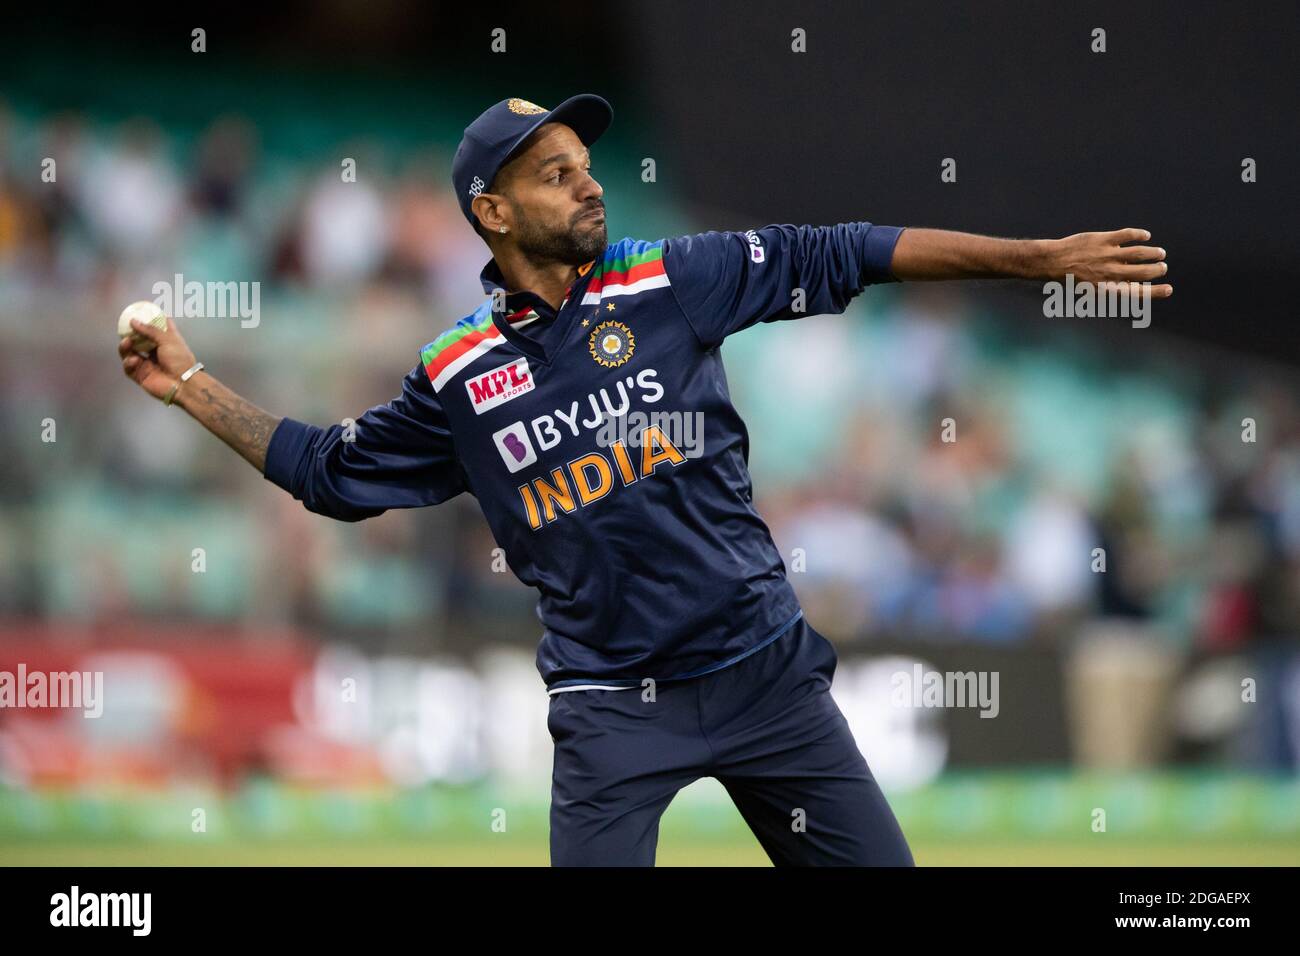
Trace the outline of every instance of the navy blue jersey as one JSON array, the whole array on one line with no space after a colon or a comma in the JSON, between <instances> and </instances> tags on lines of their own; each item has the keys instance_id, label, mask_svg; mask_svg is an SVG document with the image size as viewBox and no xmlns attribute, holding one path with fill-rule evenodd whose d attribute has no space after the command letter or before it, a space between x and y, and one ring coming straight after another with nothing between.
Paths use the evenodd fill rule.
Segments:
<instances>
[{"instance_id":1,"label":"navy blue jersey","mask_svg":"<svg viewBox=\"0 0 1300 956\"><path fill-rule=\"evenodd\" d=\"M397 508L437 504L467 490L475 496L514 574L541 593L537 611L544 627L536 664L550 692L581 687L634 687L647 677L661 681L699 676L734 663L777 637L802 614L777 548L752 503L747 431L730 399L719 346L727 335L759 322L841 312L869 283L891 281L890 262L901 229L862 222L823 227L776 225L746 232L712 232L651 242L624 238L581 269L558 312L532 292L499 293L424 348L397 398L358 417L350 441L341 425L320 428L285 418L271 438L264 474L315 512L351 522ZM502 276L492 260L481 274L485 291L502 290Z\"/></svg>"}]
</instances>

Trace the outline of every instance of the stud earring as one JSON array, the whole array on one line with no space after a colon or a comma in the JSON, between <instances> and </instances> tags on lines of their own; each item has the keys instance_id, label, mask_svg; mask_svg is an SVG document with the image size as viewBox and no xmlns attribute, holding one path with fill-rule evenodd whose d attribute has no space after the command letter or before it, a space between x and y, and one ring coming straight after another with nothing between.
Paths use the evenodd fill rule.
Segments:
<instances>
[{"instance_id":1,"label":"stud earring","mask_svg":"<svg viewBox=\"0 0 1300 956\"><path fill-rule=\"evenodd\" d=\"M503 234L507 232L507 227L503 226L502 226L500 227L499 228L499 232Z\"/></svg>"}]
</instances>

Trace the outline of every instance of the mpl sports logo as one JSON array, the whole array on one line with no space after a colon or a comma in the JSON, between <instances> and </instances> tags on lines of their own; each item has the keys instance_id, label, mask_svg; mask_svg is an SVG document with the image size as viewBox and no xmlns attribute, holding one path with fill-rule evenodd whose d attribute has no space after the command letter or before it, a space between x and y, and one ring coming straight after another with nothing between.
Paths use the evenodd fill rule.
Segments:
<instances>
[{"instance_id":1,"label":"mpl sports logo","mask_svg":"<svg viewBox=\"0 0 1300 956\"><path fill-rule=\"evenodd\" d=\"M762 245L761 240L755 231L751 229L744 234L746 239L750 245L750 256L752 261L756 263L761 263L765 261L765 251Z\"/></svg>"},{"instance_id":2,"label":"mpl sports logo","mask_svg":"<svg viewBox=\"0 0 1300 956\"><path fill-rule=\"evenodd\" d=\"M466 388L475 413L480 414L533 390L535 386L526 358L520 358L466 381Z\"/></svg>"}]
</instances>

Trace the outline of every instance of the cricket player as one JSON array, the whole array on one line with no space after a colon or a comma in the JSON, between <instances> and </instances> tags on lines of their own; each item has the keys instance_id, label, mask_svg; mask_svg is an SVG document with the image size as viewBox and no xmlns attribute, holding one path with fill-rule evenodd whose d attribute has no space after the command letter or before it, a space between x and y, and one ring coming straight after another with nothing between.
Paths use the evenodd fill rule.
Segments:
<instances>
[{"instance_id":1,"label":"cricket player","mask_svg":"<svg viewBox=\"0 0 1300 956\"><path fill-rule=\"evenodd\" d=\"M870 283L992 277L1147 285L1151 297L1167 297L1165 254L1142 228L1079 234L1056 240L1015 240L857 221L824 227L784 225L656 240L608 240L602 187L593 176L590 148L612 122L612 107L601 97L584 93L550 110L518 97L499 101L467 127L453 162L452 182L461 210L492 253L480 276L487 297L477 309L428 341L394 399L357 417L354 433L271 415L234 393L197 362L174 321L166 331L135 324L158 347L142 356L124 339L119 349L125 373L154 397L179 406L312 512L347 522L473 493L514 574L539 592L540 641L536 664L550 696L548 726L555 745L549 843L552 865L654 865L660 816L680 789L703 776L718 778L776 865L913 865L911 851L829 691L837 659L833 646L806 621L770 532L753 505L746 428L730 401L720 348L727 336L758 323L840 312ZM675 423L698 422L703 434L688 436Z\"/></svg>"}]
</instances>

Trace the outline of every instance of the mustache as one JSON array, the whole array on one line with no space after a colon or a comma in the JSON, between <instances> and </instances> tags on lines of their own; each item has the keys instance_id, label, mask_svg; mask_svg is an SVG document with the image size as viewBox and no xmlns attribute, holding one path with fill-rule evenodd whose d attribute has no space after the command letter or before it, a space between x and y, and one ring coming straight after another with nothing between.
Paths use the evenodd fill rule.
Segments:
<instances>
[{"instance_id":1,"label":"mustache","mask_svg":"<svg viewBox=\"0 0 1300 956\"><path fill-rule=\"evenodd\" d=\"M597 213L604 215L606 210L603 203L584 209L575 218L575 220L595 215Z\"/></svg>"}]
</instances>

